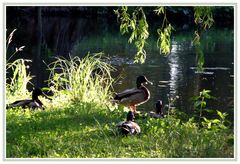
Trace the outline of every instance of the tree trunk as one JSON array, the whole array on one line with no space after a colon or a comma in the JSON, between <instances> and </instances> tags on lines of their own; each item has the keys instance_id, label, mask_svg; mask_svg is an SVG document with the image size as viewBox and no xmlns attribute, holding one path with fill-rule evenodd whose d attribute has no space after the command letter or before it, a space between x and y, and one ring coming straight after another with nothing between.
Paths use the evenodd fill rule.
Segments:
<instances>
[{"instance_id":1,"label":"tree trunk","mask_svg":"<svg viewBox=\"0 0 240 164\"><path fill-rule=\"evenodd\" d=\"M36 39L37 37L36 44L36 52L33 56L33 63L35 66L35 78L36 82L35 83L36 87L40 87L42 82L41 68L42 60L41 53L42 37L42 16L41 7L36 7L36 25L37 23L36 29L37 27L36 32Z\"/></svg>"}]
</instances>

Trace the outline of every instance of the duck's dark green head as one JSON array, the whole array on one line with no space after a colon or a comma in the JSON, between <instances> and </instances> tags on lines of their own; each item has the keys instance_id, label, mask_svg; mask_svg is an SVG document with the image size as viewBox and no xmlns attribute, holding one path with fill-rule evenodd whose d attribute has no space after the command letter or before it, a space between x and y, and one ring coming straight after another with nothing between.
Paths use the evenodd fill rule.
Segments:
<instances>
[{"instance_id":1,"label":"duck's dark green head","mask_svg":"<svg viewBox=\"0 0 240 164\"><path fill-rule=\"evenodd\" d=\"M156 104L156 113L158 114L162 114L163 112L162 111L163 103L162 105L162 100L158 100Z\"/></svg>"},{"instance_id":2,"label":"duck's dark green head","mask_svg":"<svg viewBox=\"0 0 240 164\"><path fill-rule=\"evenodd\" d=\"M132 111L129 111L127 115L127 121L133 121L134 117L134 115Z\"/></svg>"},{"instance_id":3,"label":"duck's dark green head","mask_svg":"<svg viewBox=\"0 0 240 164\"><path fill-rule=\"evenodd\" d=\"M147 84L149 84L147 83L151 84L153 83L149 81L145 76L141 75L139 76L138 76L136 81L137 87L138 89L143 83Z\"/></svg>"}]
</instances>

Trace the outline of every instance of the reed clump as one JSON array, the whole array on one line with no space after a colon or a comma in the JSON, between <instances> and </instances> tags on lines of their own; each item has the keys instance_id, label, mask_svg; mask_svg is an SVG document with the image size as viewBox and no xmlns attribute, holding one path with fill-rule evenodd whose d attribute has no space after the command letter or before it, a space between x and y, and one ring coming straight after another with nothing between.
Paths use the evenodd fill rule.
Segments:
<instances>
[{"instance_id":1,"label":"reed clump","mask_svg":"<svg viewBox=\"0 0 240 164\"><path fill-rule=\"evenodd\" d=\"M99 104L107 104L111 98L112 93L111 92L111 88L114 80L111 76L111 71L115 70L111 65L105 62L107 58L103 57L103 53L99 53L95 54L89 54L85 57L81 59L81 58L77 56L67 59L59 57L54 62L49 65L50 75L48 82L51 89L54 93L54 96L58 97L64 95L64 98L62 99L80 102L91 102Z\"/></svg>"},{"instance_id":2,"label":"reed clump","mask_svg":"<svg viewBox=\"0 0 240 164\"><path fill-rule=\"evenodd\" d=\"M24 98L29 96L30 93L28 92L27 87L28 84L32 82L29 81L34 77L27 72L28 66L26 63L27 62L31 62L31 60L23 59L18 59L13 62L9 63L7 63L6 67L7 73L12 74L8 76L6 86L6 90L7 100L11 101L12 98L10 97L14 97L14 99Z\"/></svg>"},{"instance_id":3,"label":"reed clump","mask_svg":"<svg viewBox=\"0 0 240 164\"><path fill-rule=\"evenodd\" d=\"M15 99L25 98L29 96L30 94L27 89L27 85L32 82L30 82L33 77L27 72L28 67L27 63L31 62L31 60L25 59L20 58L11 62L12 57L16 55L19 52L24 50L25 46L16 47L14 51L9 50L9 47L12 43L14 38L14 34L17 29L15 29L11 31L11 32L8 36L6 42L6 51L8 55L8 52L10 57L6 60L6 78L7 76L6 83L6 89L7 103L9 103Z\"/></svg>"}]
</instances>

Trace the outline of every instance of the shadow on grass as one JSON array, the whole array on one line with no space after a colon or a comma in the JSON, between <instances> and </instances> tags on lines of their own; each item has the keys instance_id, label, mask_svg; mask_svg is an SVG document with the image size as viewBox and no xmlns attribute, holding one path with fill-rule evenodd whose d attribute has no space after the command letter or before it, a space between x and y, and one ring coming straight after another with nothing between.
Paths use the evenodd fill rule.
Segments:
<instances>
[{"instance_id":1,"label":"shadow on grass","mask_svg":"<svg viewBox=\"0 0 240 164\"><path fill-rule=\"evenodd\" d=\"M96 128L101 130L107 127L109 129L115 128L115 124L125 119L125 113L120 111L110 111L107 107L102 109L94 104L86 103L72 103L70 107L59 109L48 109L44 111L32 111L24 112L18 111L18 115L13 113L20 109L8 111L12 115L7 117L7 124L6 128L7 132L7 142L13 142L14 140L18 140L18 136L29 136L34 133L54 132L75 131L85 131L89 133L92 131L96 131ZM112 132L108 132L109 136Z\"/></svg>"}]
</instances>

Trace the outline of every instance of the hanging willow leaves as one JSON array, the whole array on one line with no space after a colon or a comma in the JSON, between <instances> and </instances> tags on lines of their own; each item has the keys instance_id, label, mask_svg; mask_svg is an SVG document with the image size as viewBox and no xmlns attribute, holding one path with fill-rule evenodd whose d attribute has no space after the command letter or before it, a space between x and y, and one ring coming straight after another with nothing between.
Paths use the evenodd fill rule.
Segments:
<instances>
[{"instance_id":1,"label":"hanging willow leaves","mask_svg":"<svg viewBox=\"0 0 240 164\"><path fill-rule=\"evenodd\" d=\"M161 6L159 7L155 7L157 8L153 11L158 15L166 13L165 12L165 7Z\"/></svg>"},{"instance_id":2,"label":"hanging willow leaves","mask_svg":"<svg viewBox=\"0 0 240 164\"><path fill-rule=\"evenodd\" d=\"M128 8L127 6L123 6L120 11L118 10L114 10L114 12L117 16L119 22L120 20L120 31L123 35L124 34L129 32L129 25L131 21L130 15L127 13Z\"/></svg>"},{"instance_id":3,"label":"hanging willow leaves","mask_svg":"<svg viewBox=\"0 0 240 164\"><path fill-rule=\"evenodd\" d=\"M193 41L194 47L195 45L196 53L196 58L197 68L199 72L202 72L203 70L203 66L205 62L204 54L201 45L201 34L203 30L207 30L208 29L213 25L214 21L212 11L212 7L207 6L197 6L199 7L194 7L194 21L198 28L195 32L194 34L195 34Z\"/></svg>"},{"instance_id":4,"label":"hanging willow leaves","mask_svg":"<svg viewBox=\"0 0 240 164\"><path fill-rule=\"evenodd\" d=\"M158 29L157 32L159 36L158 40L157 41L157 46L159 49L161 54L162 52L164 55L168 55L171 51L170 46L171 48L171 33L173 29L174 28L170 25L172 24L167 24L169 25L162 30Z\"/></svg>"},{"instance_id":5,"label":"hanging willow leaves","mask_svg":"<svg viewBox=\"0 0 240 164\"><path fill-rule=\"evenodd\" d=\"M135 23L136 21L136 27L137 28L133 29L133 33L136 33L134 40L135 46L137 47L138 51L134 58L136 63L141 62L139 63L144 63L146 59L146 51L144 49L145 44L147 39L149 35L148 30L148 23L147 23L145 14L141 6L140 8L139 8L133 12L133 19Z\"/></svg>"},{"instance_id":6,"label":"hanging willow leaves","mask_svg":"<svg viewBox=\"0 0 240 164\"><path fill-rule=\"evenodd\" d=\"M161 15L161 13L164 17L163 19L161 28L157 29L158 36L157 45L157 46L162 54L167 55L171 52L171 34L174 29L167 19L166 12L166 7L158 7L154 10L157 15Z\"/></svg>"},{"instance_id":7,"label":"hanging willow leaves","mask_svg":"<svg viewBox=\"0 0 240 164\"><path fill-rule=\"evenodd\" d=\"M146 52L144 49L145 44L147 39L149 35L148 30L148 23L147 23L145 14L142 7L137 7L130 15L128 12L128 7L126 6L124 6L120 8L122 9L114 10L114 11L117 16L117 17L120 22L120 30L121 34L130 33L130 36L128 40L129 43L134 43L137 49L137 53L135 54L134 61L136 63L141 62L139 63L144 63L146 59Z\"/></svg>"},{"instance_id":8,"label":"hanging willow leaves","mask_svg":"<svg viewBox=\"0 0 240 164\"><path fill-rule=\"evenodd\" d=\"M144 63L146 59L146 52L144 48L146 41L149 36L148 25L145 14L142 7L137 7L130 12L127 6L123 6L118 9L114 11L117 16L117 18L120 23L120 30L121 34L130 34L128 41L130 43L134 43L137 49L137 53L135 54L134 61L136 63L141 62L139 63ZM212 26L214 22L212 13L213 7L205 6L198 6L194 8L194 21L196 24L198 29L195 31L195 35L193 41L193 43L196 49L196 59L198 71L203 71L203 66L205 62L204 55L201 46L201 34L202 30L206 30ZM157 46L159 49L160 53L166 55L170 54L171 50L171 35L174 28L170 23L167 18L167 7L159 6L154 11L156 15L163 16L162 25L157 30L158 35Z\"/></svg>"},{"instance_id":9,"label":"hanging willow leaves","mask_svg":"<svg viewBox=\"0 0 240 164\"><path fill-rule=\"evenodd\" d=\"M195 24L197 24L201 26L205 31L208 27L209 28L213 25L214 21L212 11L212 7L206 6L197 6L199 7L194 7L194 18Z\"/></svg>"}]
</instances>

